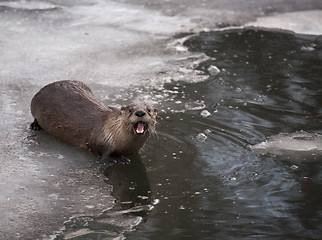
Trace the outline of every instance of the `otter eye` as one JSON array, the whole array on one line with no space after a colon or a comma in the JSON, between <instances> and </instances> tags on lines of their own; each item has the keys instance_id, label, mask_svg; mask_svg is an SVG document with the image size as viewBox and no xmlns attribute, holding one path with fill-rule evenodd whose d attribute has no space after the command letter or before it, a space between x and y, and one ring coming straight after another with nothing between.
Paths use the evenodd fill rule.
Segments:
<instances>
[{"instance_id":1,"label":"otter eye","mask_svg":"<svg viewBox=\"0 0 322 240\"><path fill-rule=\"evenodd\" d=\"M147 110L150 114L151 111L150 107L149 109L148 107Z\"/></svg>"},{"instance_id":2,"label":"otter eye","mask_svg":"<svg viewBox=\"0 0 322 240\"><path fill-rule=\"evenodd\" d=\"M130 108L129 111L131 113L133 113L134 109L133 111L133 108Z\"/></svg>"}]
</instances>

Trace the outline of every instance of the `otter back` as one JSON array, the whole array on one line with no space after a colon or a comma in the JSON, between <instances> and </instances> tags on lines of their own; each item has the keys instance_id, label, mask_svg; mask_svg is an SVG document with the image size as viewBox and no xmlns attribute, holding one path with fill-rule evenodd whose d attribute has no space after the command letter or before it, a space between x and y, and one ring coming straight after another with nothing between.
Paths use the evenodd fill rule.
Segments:
<instances>
[{"instance_id":1,"label":"otter back","mask_svg":"<svg viewBox=\"0 0 322 240\"><path fill-rule=\"evenodd\" d=\"M31 112L33 116L38 122L41 127L48 133L65 142L80 147L85 148L94 126L103 121L104 112L113 110L108 108L97 99L95 97L92 93L91 89L83 83L78 81L60 81L48 85L42 88L33 98L31 104Z\"/></svg>"}]
</instances>

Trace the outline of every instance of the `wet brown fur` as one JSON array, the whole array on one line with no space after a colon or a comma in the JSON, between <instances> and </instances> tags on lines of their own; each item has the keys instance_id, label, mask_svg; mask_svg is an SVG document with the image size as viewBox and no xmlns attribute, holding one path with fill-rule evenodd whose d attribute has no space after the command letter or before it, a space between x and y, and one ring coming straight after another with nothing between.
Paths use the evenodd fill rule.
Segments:
<instances>
[{"instance_id":1,"label":"wet brown fur","mask_svg":"<svg viewBox=\"0 0 322 240\"><path fill-rule=\"evenodd\" d=\"M151 134L155 131L155 127L157 111L147 106L143 106L131 105L120 109L106 106L95 97L89 87L83 83L78 81L62 81L55 82L44 87L33 97L31 104L31 113L42 129L51 135L64 142L82 148L106 158L115 155L131 155L137 153L143 146ZM145 122L147 128L143 134L137 134L134 129L134 125L139 121ZM135 116L137 111L142 111L146 114L142 117Z\"/></svg>"}]
</instances>

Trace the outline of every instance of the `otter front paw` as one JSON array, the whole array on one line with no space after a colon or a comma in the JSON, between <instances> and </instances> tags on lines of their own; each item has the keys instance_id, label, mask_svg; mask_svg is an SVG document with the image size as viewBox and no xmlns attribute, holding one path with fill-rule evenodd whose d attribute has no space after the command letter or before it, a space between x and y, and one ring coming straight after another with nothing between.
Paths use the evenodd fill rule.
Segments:
<instances>
[{"instance_id":1,"label":"otter front paw","mask_svg":"<svg viewBox=\"0 0 322 240\"><path fill-rule=\"evenodd\" d=\"M121 155L119 155L114 153L107 156L108 157L103 157L103 160L106 160L114 164L119 164L123 165L128 164L130 163L130 159L127 158Z\"/></svg>"}]
</instances>

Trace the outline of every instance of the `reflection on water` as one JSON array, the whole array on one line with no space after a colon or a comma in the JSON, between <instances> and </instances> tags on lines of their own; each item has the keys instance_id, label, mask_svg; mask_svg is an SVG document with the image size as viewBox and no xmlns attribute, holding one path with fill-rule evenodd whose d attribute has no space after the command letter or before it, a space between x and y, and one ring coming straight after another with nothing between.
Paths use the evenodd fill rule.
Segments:
<instances>
[{"instance_id":1,"label":"reflection on water","mask_svg":"<svg viewBox=\"0 0 322 240\"><path fill-rule=\"evenodd\" d=\"M144 205L148 205L151 204L151 189L149 181L147 175L145 167L140 158L138 156L134 157L129 165L118 165L111 167L105 168L104 175L109 179L108 183L111 183L113 186L113 196L118 199L117 203L117 207L122 209L126 209Z\"/></svg>"},{"instance_id":2,"label":"reflection on water","mask_svg":"<svg viewBox=\"0 0 322 240\"><path fill-rule=\"evenodd\" d=\"M142 162L139 156L134 156L131 163L128 165L119 165L106 167L104 163L100 163L101 169L106 177L106 182L113 185L113 196L117 198L116 205L112 208L104 210L99 216L95 216L81 215L73 217L64 223L64 227L55 237L55 239L110 239L119 237L126 231L130 231L135 226L139 224L144 218L154 207L154 205L158 203L157 199L151 201L151 190L145 167Z\"/></svg>"}]
</instances>

